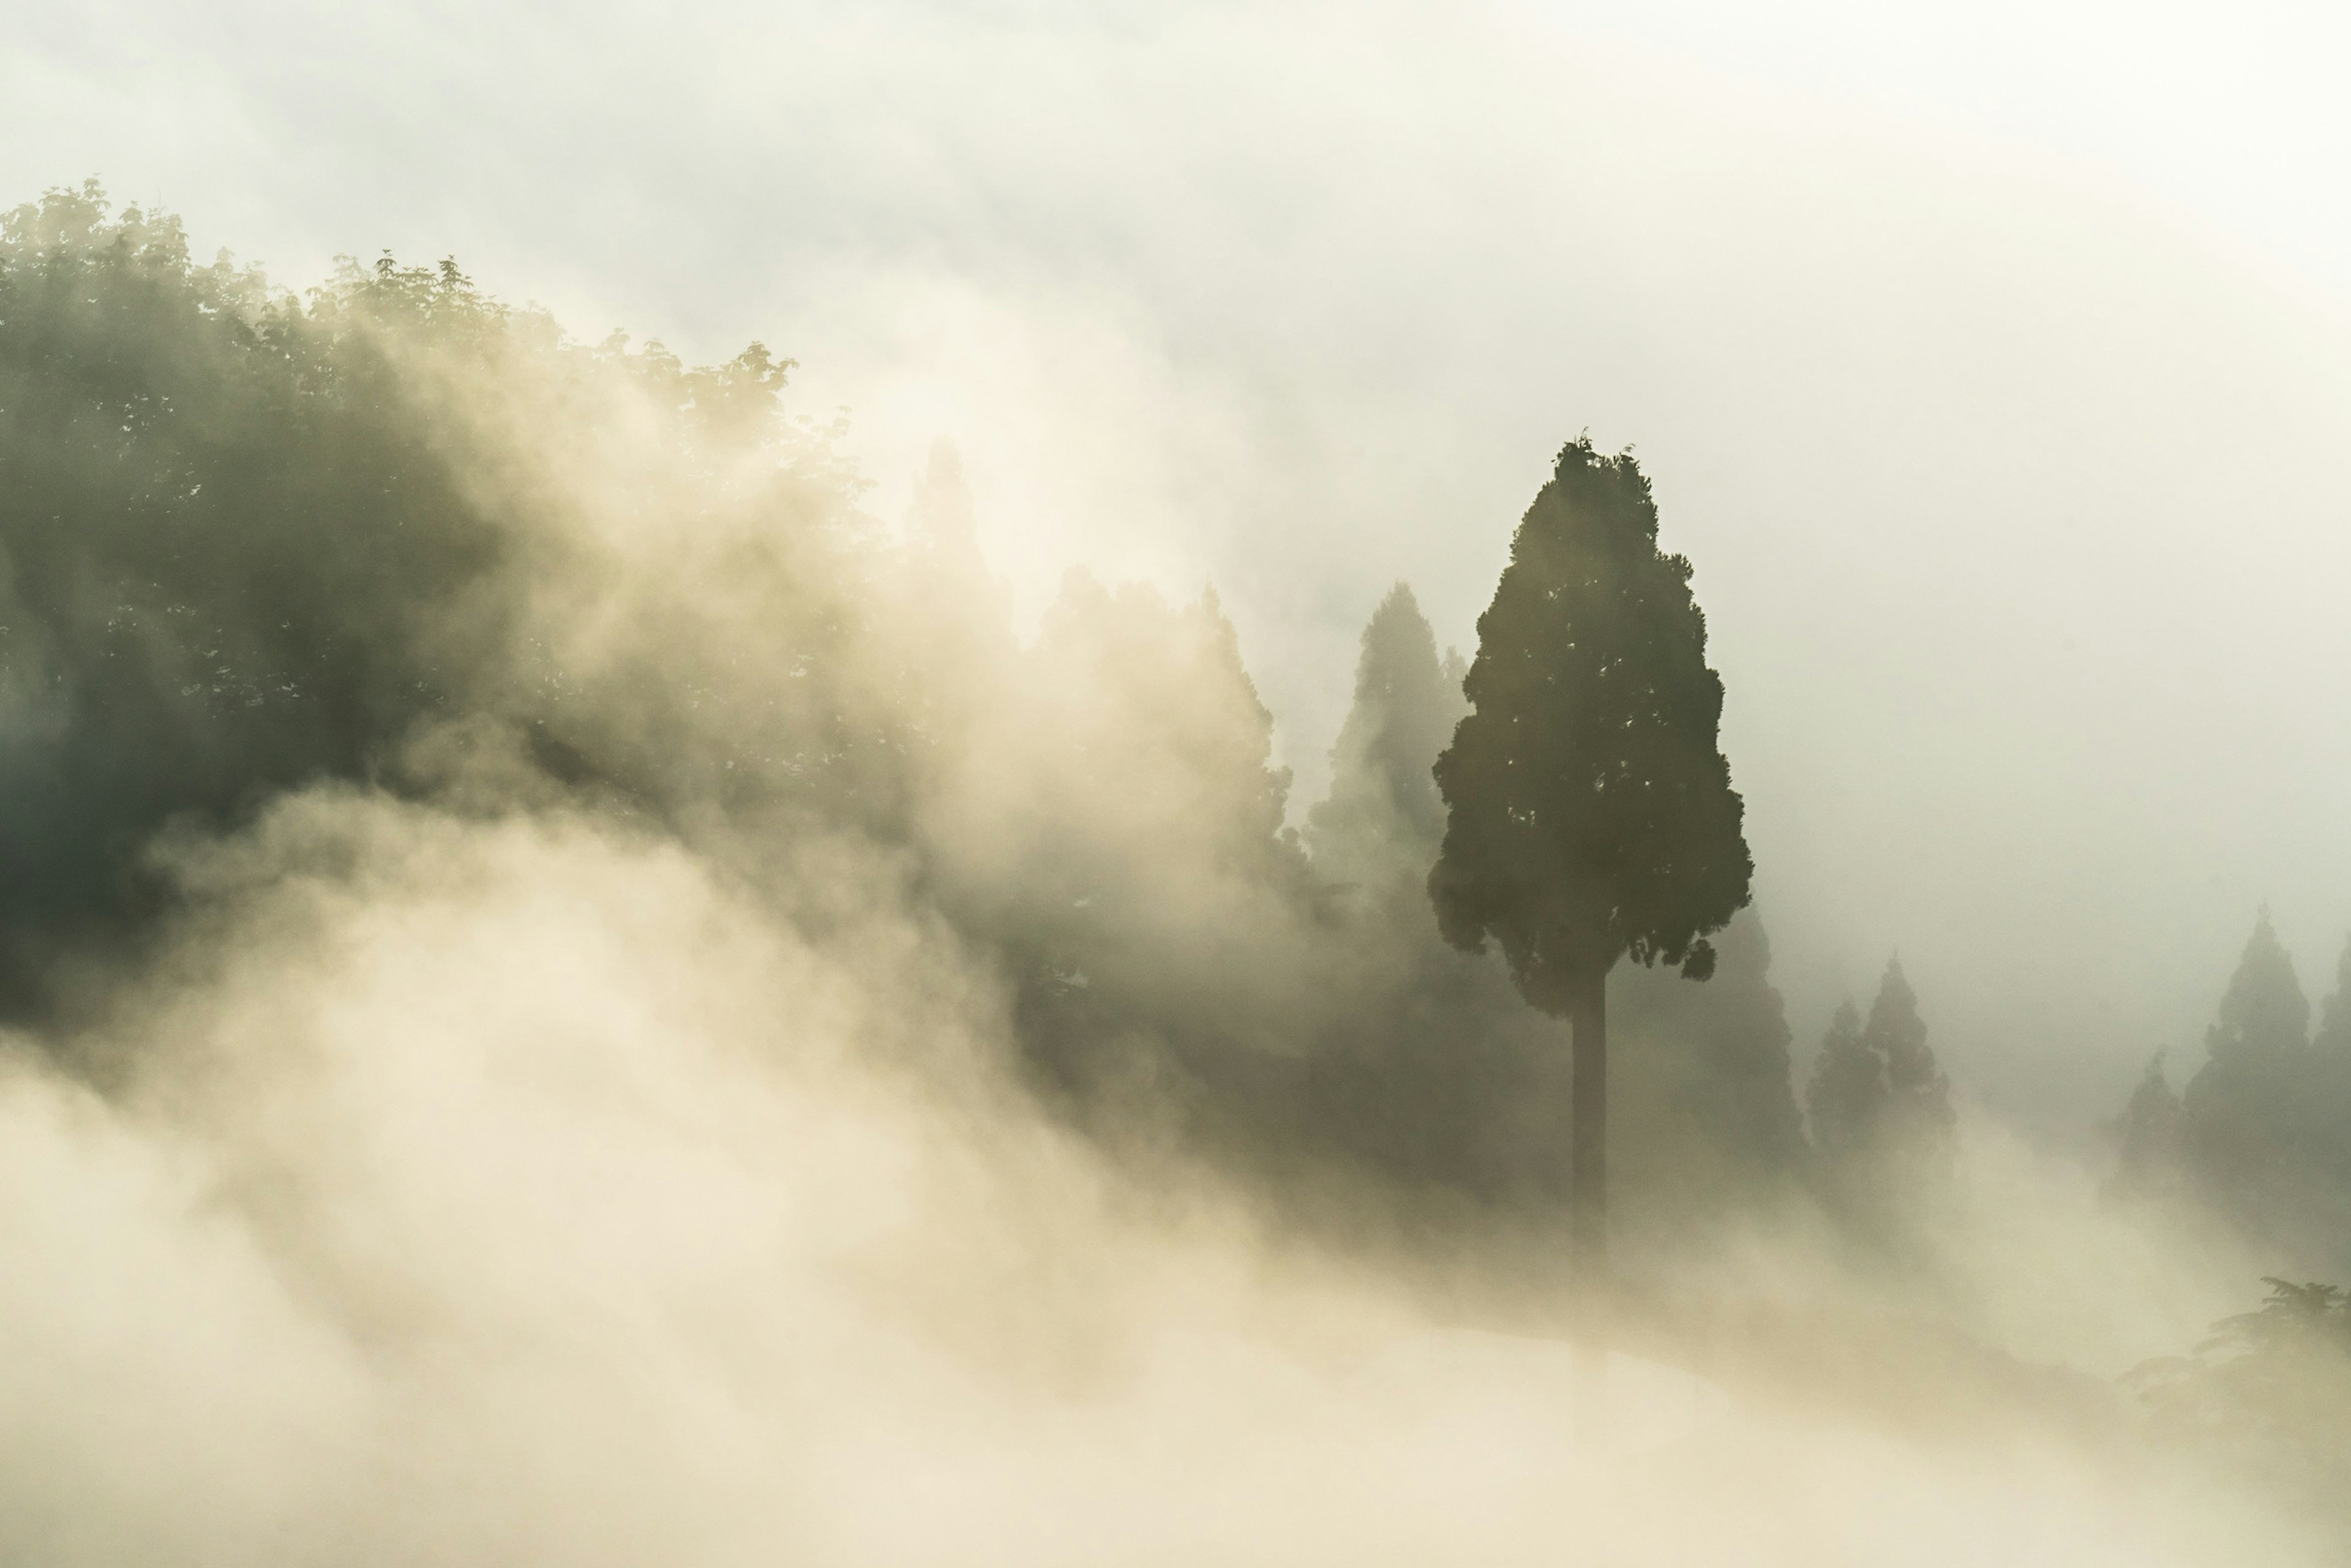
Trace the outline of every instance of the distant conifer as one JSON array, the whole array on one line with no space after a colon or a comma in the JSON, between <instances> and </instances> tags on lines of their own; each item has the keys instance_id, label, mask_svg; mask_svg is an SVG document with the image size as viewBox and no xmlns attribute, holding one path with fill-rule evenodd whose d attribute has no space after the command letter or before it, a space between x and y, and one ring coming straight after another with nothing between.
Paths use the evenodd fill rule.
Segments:
<instances>
[{"instance_id":1,"label":"distant conifer","mask_svg":"<svg viewBox=\"0 0 2351 1568\"><path fill-rule=\"evenodd\" d=\"M2206 1035L2207 1061L2189 1082L2183 1097L2185 1137L2192 1166L2204 1187L2246 1218L2266 1225L2274 1219L2281 1181L2288 1180L2307 1125L2310 1085L2307 998L2264 906Z\"/></svg>"},{"instance_id":2,"label":"distant conifer","mask_svg":"<svg viewBox=\"0 0 2351 1568\"><path fill-rule=\"evenodd\" d=\"M1866 1148L1883 1117L1888 1093L1884 1059L1864 1041L1861 1018L1850 1001L1840 1003L1823 1041L1807 1094L1813 1140L1824 1154L1842 1156Z\"/></svg>"},{"instance_id":3,"label":"distant conifer","mask_svg":"<svg viewBox=\"0 0 2351 1568\"><path fill-rule=\"evenodd\" d=\"M1916 998L1897 958L1890 959L1863 1031L1863 1043L1884 1062L1887 1092L1884 1140L1922 1150L1948 1142L1955 1122L1948 1082L1927 1043L1928 1030L1918 1013Z\"/></svg>"},{"instance_id":4,"label":"distant conifer","mask_svg":"<svg viewBox=\"0 0 2351 1568\"><path fill-rule=\"evenodd\" d=\"M1403 871L1423 876L1434 858L1444 829L1444 806L1433 777L1433 766L1466 708L1458 671L1448 682L1432 632L1407 584L1398 582L1380 603L1362 634L1353 704L1332 752L1330 793L1309 811L1305 838L1319 872L1341 882L1376 883Z\"/></svg>"}]
</instances>

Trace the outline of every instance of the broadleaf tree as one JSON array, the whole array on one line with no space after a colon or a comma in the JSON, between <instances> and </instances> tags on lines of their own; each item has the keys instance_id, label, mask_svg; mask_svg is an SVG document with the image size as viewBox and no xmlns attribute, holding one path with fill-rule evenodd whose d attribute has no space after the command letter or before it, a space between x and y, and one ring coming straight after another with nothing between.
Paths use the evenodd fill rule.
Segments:
<instances>
[{"instance_id":1,"label":"broadleaf tree","mask_svg":"<svg viewBox=\"0 0 2351 1568\"><path fill-rule=\"evenodd\" d=\"M1470 952L1496 940L1524 999L1572 1025L1571 1225L1578 1262L1594 1274L1605 1267L1606 978L1619 958L1675 964L1694 979L1711 974L1715 952L1707 938L1749 902L1753 863L1742 833L1743 807L1717 740L1724 686L1706 658L1706 623L1690 589L1691 562L1661 550L1652 487L1629 452L1607 456L1583 437L1566 446L1518 528L1465 685L1472 706L1435 769L1448 815L1442 850L1428 883L1442 935Z\"/></svg>"}]
</instances>

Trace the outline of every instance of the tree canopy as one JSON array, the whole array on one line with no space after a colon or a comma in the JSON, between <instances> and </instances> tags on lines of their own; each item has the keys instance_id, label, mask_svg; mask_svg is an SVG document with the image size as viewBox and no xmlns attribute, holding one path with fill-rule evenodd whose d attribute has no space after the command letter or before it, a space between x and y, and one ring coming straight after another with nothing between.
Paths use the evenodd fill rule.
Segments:
<instances>
[{"instance_id":1,"label":"tree canopy","mask_svg":"<svg viewBox=\"0 0 2351 1568\"><path fill-rule=\"evenodd\" d=\"M1724 687L1706 661L1706 622L1690 590L1690 561L1661 551L1652 487L1629 453L1604 456L1584 437L1568 445L1520 524L1492 604L1479 621L1479 646L1465 684L1472 706L1435 769L1449 813L1441 854L1428 882L1442 932L1456 946L1474 951L1494 937L1530 1002L1561 1015L1622 956L1677 964L1696 978L1711 972L1714 952L1707 938L1749 901L1752 862L1742 832L1742 804L1717 741Z\"/></svg>"}]
</instances>

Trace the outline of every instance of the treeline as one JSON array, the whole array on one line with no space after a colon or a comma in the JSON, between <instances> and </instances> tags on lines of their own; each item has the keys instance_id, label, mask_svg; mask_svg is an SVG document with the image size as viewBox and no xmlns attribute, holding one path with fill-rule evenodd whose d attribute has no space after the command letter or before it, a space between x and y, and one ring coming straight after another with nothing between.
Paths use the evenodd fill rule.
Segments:
<instances>
[{"instance_id":1,"label":"treeline","mask_svg":"<svg viewBox=\"0 0 2351 1568\"><path fill-rule=\"evenodd\" d=\"M903 538L866 515L831 427L792 419L782 402L789 365L757 344L722 367L689 368L656 344L584 343L479 291L457 267L350 263L300 298L227 260L195 262L175 220L110 206L96 187L54 193L0 219L0 1005L67 1041L179 905L159 833L235 827L284 790L333 779L489 812L554 803L684 838L812 930L844 929L880 891L950 932L990 976L1006 1047L1041 1099L1108 1140L1172 1141L1334 1216L1468 1207L1543 1220L1566 1197L1566 1030L1518 997L1502 964L1442 940L1426 891L1446 824L1431 768L1466 710L1462 671L1400 583L1370 618L1328 791L1290 831L1290 776L1271 765L1271 723L1213 592L1187 604L1074 573L1026 643L974 546L969 498L950 452L934 455ZM1614 1225L1629 1242L1823 1197L1851 1210L1948 1164L1952 1114L1916 1002L1896 967L1866 1015L1840 1013L1800 1111L1788 1020L1762 924L1749 910L1719 935L1710 979L1621 966L1610 988Z\"/></svg>"},{"instance_id":2,"label":"treeline","mask_svg":"<svg viewBox=\"0 0 2351 1568\"><path fill-rule=\"evenodd\" d=\"M2206 1059L2180 1092L2171 1088L2160 1053L2150 1062L2116 1124L2118 1149L2114 1190L2125 1200L2185 1203L2204 1208L2273 1250L2281 1268L2341 1275L2351 1264L2351 945L2346 945L2330 994L2313 1030L2312 1007L2265 909L2260 915L2205 1037Z\"/></svg>"}]
</instances>

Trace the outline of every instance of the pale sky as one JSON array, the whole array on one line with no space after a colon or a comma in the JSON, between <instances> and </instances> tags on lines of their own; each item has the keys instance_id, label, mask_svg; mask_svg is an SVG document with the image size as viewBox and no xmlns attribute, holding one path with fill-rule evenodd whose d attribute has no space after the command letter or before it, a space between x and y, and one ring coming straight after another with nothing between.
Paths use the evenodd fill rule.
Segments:
<instances>
[{"instance_id":1,"label":"pale sky","mask_svg":"<svg viewBox=\"0 0 2351 1568\"><path fill-rule=\"evenodd\" d=\"M1670 542L1691 554L1729 693L1724 741L1741 789L1802 1057L1836 1001L1899 949L1955 1081L1995 1107L2060 1133L2112 1112L2149 1051L2170 1046L2179 1078L2261 902L2269 901L2316 1001L2351 924L2351 485L2340 457L2351 395L2351 22L2319 6L2044 4L1550 6L1019 5L140 4L41 7L0 40L0 200L93 174L300 287L340 252L457 256L495 292L544 301L582 336L621 327L709 358L756 336L800 359L799 407L849 406L877 513L894 518L928 444L954 438L976 481L984 546L1031 614L1071 564L1222 593L1308 799L1344 704L1360 622L1400 575L1466 653L1516 519L1565 438L1635 444L1656 483Z\"/></svg>"}]
</instances>

